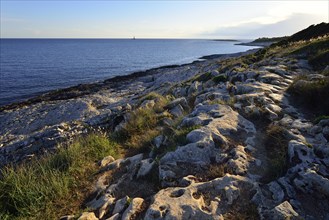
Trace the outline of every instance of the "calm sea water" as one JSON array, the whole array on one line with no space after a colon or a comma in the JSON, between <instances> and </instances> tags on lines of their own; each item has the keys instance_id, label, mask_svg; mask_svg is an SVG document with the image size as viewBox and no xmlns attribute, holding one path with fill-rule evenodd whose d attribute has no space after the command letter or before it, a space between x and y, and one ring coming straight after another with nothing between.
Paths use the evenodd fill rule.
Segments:
<instances>
[{"instance_id":1,"label":"calm sea water","mask_svg":"<svg viewBox=\"0 0 329 220\"><path fill-rule=\"evenodd\" d=\"M136 71L148 69L165 65L188 63L195 60L204 55L234 53L248 50L252 47L233 45L237 42L202 40L183 40L139 39L135 40L125 39L0 39L1 52L0 61L0 105L8 104L14 102L23 100L44 92L55 89L68 87L82 83L88 83L110 78L115 76L128 74Z\"/></svg>"}]
</instances>

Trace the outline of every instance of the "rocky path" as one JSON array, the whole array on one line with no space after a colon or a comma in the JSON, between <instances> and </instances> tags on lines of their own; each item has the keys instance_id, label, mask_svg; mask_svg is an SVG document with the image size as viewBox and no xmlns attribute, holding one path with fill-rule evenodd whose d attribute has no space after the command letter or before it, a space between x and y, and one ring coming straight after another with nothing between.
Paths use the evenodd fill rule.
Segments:
<instances>
[{"instance_id":1,"label":"rocky path","mask_svg":"<svg viewBox=\"0 0 329 220\"><path fill-rule=\"evenodd\" d=\"M243 71L230 71L225 73L226 82L216 83L211 79L224 74L212 70L210 80L201 76L202 81L190 80L186 83L174 86L169 90L176 99L169 104L169 112L175 117L183 117L179 128L195 128L186 135L187 144L170 151L158 158L155 152L148 155L139 155L110 163L107 167L123 166L124 162L129 161L129 171L114 184L105 187L99 192L105 192L103 206L97 207L95 219L132 219L136 218L153 219L221 219L230 218L253 219L297 219L301 218L312 219L325 219L329 217L327 195L328 197L328 163L325 158L316 156L315 149L327 155L328 143L323 134L328 122L323 120L315 126L306 120L288 101L287 88L295 76L305 71L305 62L286 58L273 58L256 64ZM115 198L116 191L122 190L123 183L127 187L130 181L135 182L143 179L147 181L153 170L157 168L162 189L152 197L135 196L129 206L117 212L108 207L116 207L127 197ZM269 127L279 127L285 140L288 164L286 170L277 177L265 178L273 171L273 159L267 146L268 142L266 138ZM166 147L166 135L161 135L154 140L155 146L162 148ZM193 106L188 106L190 100L194 100ZM278 158L278 162L285 163ZM313 148L307 147L308 143ZM98 203L97 199L92 203ZM250 202L254 202L255 208ZM188 112L185 116L183 112Z\"/></svg>"}]
</instances>

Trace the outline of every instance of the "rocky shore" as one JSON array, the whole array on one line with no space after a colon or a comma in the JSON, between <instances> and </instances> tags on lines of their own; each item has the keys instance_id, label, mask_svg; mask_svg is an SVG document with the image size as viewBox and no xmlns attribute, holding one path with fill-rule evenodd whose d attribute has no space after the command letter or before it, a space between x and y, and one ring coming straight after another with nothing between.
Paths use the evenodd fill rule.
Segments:
<instances>
[{"instance_id":1,"label":"rocky shore","mask_svg":"<svg viewBox=\"0 0 329 220\"><path fill-rule=\"evenodd\" d=\"M140 98L151 92L155 92L164 93L171 87L185 81L198 74L216 69L219 66L218 61L224 59L254 52L256 50L251 50L247 52L228 55L214 55L207 57L202 57L203 61L196 61L190 64L180 65L166 66L135 73L125 76L119 76L102 82L89 84L83 84L65 89L56 90L25 101L0 107L0 121L1 125L0 132L0 167L8 163L17 162L26 158L45 151L53 150L60 142L69 140L76 136L96 127L114 127L117 125L109 123L111 119L119 116L132 109L138 102Z\"/></svg>"},{"instance_id":2,"label":"rocky shore","mask_svg":"<svg viewBox=\"0 0 329 220\"><path fill-rule=\"evenodd\" d=\"M324 119L314 122L297 106L287 90L295 78L306 74L309 79L324 78L309 65L308 61L301 57L284 54L281 49L276 48L265 56L250 63L243 61L243 56L250 59L260 55L253 51L246 54L239 54L215 57L187 65L159 68L129 76L119 77L96 84L82 85L61 91L55 91L27 102L0 108L0 166L27 160L43 153L56 151L60 143L66 143L83 134L100 131L117 132L124 130L133 113L140 110L157 108L161 96L168 101L156 114L161 119L157 129L161 132L151 141L148 151L115 160L111 155L100 161L98 175L94 182L94 192L85 202L88 211L81 214L69 213L60 219L148 219L329 219L329 119ZM170 139L175 129L188 129L183 141L172 144ZM159 96L149 96L150 92Z\"/></svg>"}]
</instances>

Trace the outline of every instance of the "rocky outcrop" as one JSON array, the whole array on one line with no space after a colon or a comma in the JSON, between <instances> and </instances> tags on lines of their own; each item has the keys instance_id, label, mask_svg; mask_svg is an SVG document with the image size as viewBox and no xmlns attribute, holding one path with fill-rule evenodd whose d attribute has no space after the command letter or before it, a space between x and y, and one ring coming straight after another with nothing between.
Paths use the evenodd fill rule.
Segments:
<instances>
[{"instance_id":1,"label":"rocky outcrop","mask_svg":"<svg viewBox=\"0 0 329 220\"><path fill-rule=\"evenodd\" d=\"M215 59L178 67L159 69L149 74L119 82L115 85L109 84L107 88L75 99L47 101L0 112L0 144L0 165L23 160L41 152L56 150L60 143L70 141L77 135L105 128L111 131L120 131L129 119L129 112L138 109L151 109L157 106L157 98L144 100L143 96L152 91L170 97L170 101L156 111L157 117L161 118L160 133L149 143L152 151L116 160L110 155L99 162L99 170L95 185L95 192L86 203L89 212L83 213L78 219L229 219L233 215L245 219L329 219L329 142L329 119L324 119L315 124L308 120L291 102L286 90L294 78L305 71L305 61L286 57L272 56L241 68L237 65L220 73L221 59ZM284 130L287 145L284 151L284 160L274 162L287 164L277 177L267 178L269 172L277 173L273 168L273 161L264 140L267 133L265 129L269 126L276 126ZM180 144L172 142L172 135L176 130L188 130ZM317 79L321 76L313 75L309 79Z\"/></svg>"}]
</instances>

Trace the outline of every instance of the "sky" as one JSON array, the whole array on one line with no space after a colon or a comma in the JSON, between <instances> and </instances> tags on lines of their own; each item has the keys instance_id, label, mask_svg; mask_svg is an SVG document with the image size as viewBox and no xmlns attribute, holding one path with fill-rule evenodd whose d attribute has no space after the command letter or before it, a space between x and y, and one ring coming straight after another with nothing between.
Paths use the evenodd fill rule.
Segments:
<instances>
[{"instance_id":1,"label":"sky","mask_svg":"<svg viewBox=\"0 0 329 220\"><path fill-rule=\"evenodd\" d=\"M285 36L290 35L313 24L324 22L329 22L329 0L315 1L246 1L248 0L205 1L126 1L68 0L20 0L0 0L1 7L0 38L133 38L175 38L248 39L263 37Z\"/></svg>"}]
</instances>

